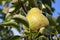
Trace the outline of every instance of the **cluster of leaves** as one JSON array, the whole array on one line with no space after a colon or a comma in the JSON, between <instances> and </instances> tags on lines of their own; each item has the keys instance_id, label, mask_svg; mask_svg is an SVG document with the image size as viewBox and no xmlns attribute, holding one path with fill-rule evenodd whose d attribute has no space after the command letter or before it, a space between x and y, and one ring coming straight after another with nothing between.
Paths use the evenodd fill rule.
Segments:
<instances>
[{"instance_id":1,"label":"cluster of leaves","mask_svg":"<svg viewBox=\"0 0 60 40\"><path fill-rule=\"evenodd\" d=\"M49 40L50 39L51 40L53 36L56 36L57 37L56 35L59 33L60 33L60 29L59 29L60 28L60 21L59 21L60 20L60 16L56 19L52 17L52 14L54 12L55 9L52 7L52 2L55 3L55 0L48 0L48 1L47 0L0 0L0 5L3 6L3 9L0 9L0 14L2 14L2 16L0 16L0 19L2 19L3 21L2 23L0 23L0 29L1 31L0 32L1 33L2 40L8 40L9 39L9 40L20 40L21 39L22 40L22 38L26 39L26 40ZM21 29L20 24L22 23L22 24L24 24L25 26L29 27L29 25L27 19L25 17L28 11L32 8L34 7L38 7L48 19L50 24L47 28L43 28L42 32L41 33L38 31L39 32L25 31L22 33L22 35L14 36L13 33L11 32L11 34L8 33L11 31L12 28L16 28L18 30L19 33L21 31L20 29ZM6 29L6 28L10 28L10 29ZM4 33L3 35L2 33ZM47 31L47 30L49 30ZM11 5L10 4L11 4ZM42 28L41 29L42 29ZM6 31L5 30L6 30ZM6 35L5 35L6 34ZM9 34L9 35L8 35ZM12 34L12 35L11 35ZM10 35L10 36L9 35ZM59 37L58 38L59 38ZM57 40L57 39L56 40Z\"/></svg>"}]
</instances>

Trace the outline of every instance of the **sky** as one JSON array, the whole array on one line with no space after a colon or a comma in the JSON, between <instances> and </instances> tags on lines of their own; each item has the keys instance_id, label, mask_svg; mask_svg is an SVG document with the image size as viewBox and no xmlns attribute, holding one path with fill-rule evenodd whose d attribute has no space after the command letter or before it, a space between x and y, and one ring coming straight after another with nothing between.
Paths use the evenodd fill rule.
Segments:
<instances>
[{"instance_id":1,"label":"sky","mask_svg":"<svg viewBox=\"0 0 60 40\"><path fill-rule=\"evenodd\" d=\"M58 17L58 12L60 12L60 0L55 0L55 3L52 3L52 7L56 8L55 9L55 11L53 13L53 17ZM15 35L19 34L15 28L12 29ZM1 18L0 21L1 22L2 22ZM1 6L0 8L2 8ZM0 16L1 16L1 15L0 14Z\"/></svg>"},{"instance_id":2,"label":"sky","mask_svg":"<svg viewBox=\"0 0 60 40\"><path fill-rule=\"evenodd\" d=\"M53 12L53 17L58 17L58 12L60 12L60 0L55 0L55 3L51 4L53 5L51 6L55 8L54 14Z\"/></svg>"}]
</instances>

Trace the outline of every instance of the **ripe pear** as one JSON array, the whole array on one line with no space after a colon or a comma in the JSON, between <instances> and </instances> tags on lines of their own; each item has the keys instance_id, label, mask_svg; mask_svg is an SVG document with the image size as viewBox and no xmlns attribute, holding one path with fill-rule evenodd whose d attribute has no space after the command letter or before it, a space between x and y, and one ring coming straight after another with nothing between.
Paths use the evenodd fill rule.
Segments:
<instances>
[{"instance_id":1,"label":"ripe pear","mask_svg":"<svg viewBox=\"0 0 60 40\"><path fill-rule=\"evenodd\" d=\"M28 15L27 13L26 17L29 23L29 28L34 31L36 31L42 27L44 27L48 25L49 25L49 21L48 20L42 13L39 8L32 8L28 11ZM28 29L28 28L24 26L23 29Z\"/></svg>"}]
</instances>

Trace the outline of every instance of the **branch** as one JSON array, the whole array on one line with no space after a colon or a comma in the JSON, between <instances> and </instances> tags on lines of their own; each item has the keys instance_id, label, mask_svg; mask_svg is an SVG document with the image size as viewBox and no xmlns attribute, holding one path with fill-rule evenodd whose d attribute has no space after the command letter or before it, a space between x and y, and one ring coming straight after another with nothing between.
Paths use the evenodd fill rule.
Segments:
<instances>
[{"instance_id":1,"label":"branch","mask_svg":"<svg viewBox=\"0 0 60 40\"><path fill-rule=\"evenodd\" d=\"M27 12L27 11L24 5L21 0L18 0L18 3L21 4L22 7L25 12L26 14Z\"/></svg>"}]
</instances>

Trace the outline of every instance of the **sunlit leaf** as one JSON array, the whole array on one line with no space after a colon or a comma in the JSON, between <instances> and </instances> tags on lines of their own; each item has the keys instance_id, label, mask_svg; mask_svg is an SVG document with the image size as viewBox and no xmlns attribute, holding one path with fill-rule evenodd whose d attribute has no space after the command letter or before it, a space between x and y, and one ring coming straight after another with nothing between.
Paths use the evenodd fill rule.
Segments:
<instances>
[{"instance_id":1,"label":"sunlit leaf","mask_svg":"<svg viewBox=\"0 0 60 40\"><path fill-rule=\"evenodd\" d=\"M10 2L15 3L19 2L17 1L19 0L13 0Z\"/></svg>"},{"instance_id":2,"label":"sunlit leaf","mask_svg":"<svg viewBox=\"0 0 60 40\"><path fill-rule=\"evenodd\" d=\"M50 33L49 30L44 27L43 27L38 31L42 34L46 34Z\"/></svg>"},{"instance_id":3,"label":"sunlit leaf","mask_svg":"<svg viewBox=\"0 0 60 40\"><path fill-rule=\"evenodd\" d=\"M13 20L9 20L11 21L1 23L0 25L5 26L9 26L13 28L13 27L17 29L19 32L20 30L20 26Z\"/></svg>"},{"instance_id":4,"label":"sunlit leaf","mask_svg":"<svg viewBox=\"0 0 60 40\"><path fill-rule=\"evenodd\" d=\"M10 13L7 13L5 17L5 21L7 21L11 20L11 16L12 17Z\"/></svg>"},{"instance_id":5,"label":"sunlit leaf","mask_svg":"<svg viewBox=\"0 0 60 40\"><path fill-rule=\"evenodd\" d=\"M2 12L5 14L7 14L9 10L8 3L9 2L4 1L2 2L4 7L3 8Z\"/></svg>"},{"instance_id":6,"label":"sunlit leaf","mask_svg":"<svg viewBox=\"0 0 60 40\"><path fill-rule=\"evenodd\" d=\"M15 10L14 6L13 8L9 8L9 12L11 12Z\"/></svg>"},{"instance_id":7,"label":"sunlit leaf","mask_svg":"<svg viewBox=\"0 0 60 40\"><path fill-rule=\"evenodd\" d=\"M29 27L29 24L26 18L20 14L16 15L14 15L13 18L14 19L19 23L21 23L28 27Z\"/></svg>"}]
</instances>

